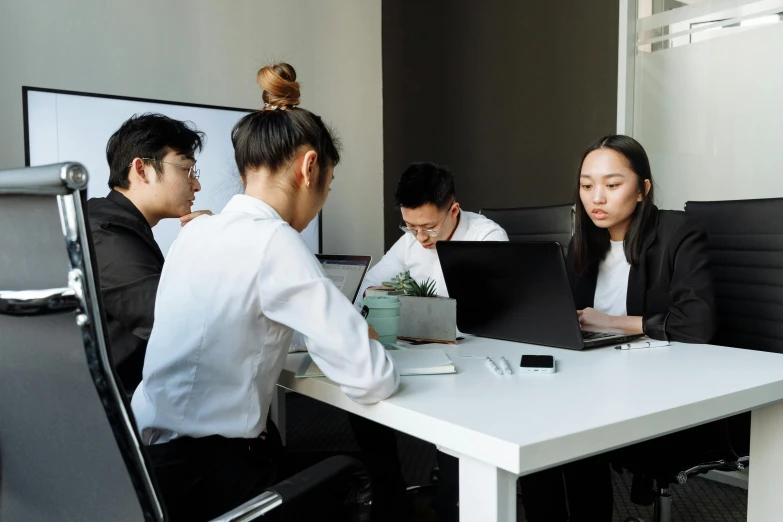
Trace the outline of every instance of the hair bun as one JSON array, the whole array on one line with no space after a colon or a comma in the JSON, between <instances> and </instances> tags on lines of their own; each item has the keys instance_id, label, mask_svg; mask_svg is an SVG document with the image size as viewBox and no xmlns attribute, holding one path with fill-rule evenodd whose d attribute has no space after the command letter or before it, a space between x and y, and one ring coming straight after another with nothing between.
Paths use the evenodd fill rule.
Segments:
<instances>
[{"instance_id":1,"label":"hair bun","mask_svg":"<svg viewBox=\"0 0 783 522\"><path fill-rule=\"evenodd\" d=\"M266 66L260 69L257 75L257 82L259 86L263 91L262 97L266 108L272 109L277 108L291 108L300 104L300 87L298 82L296 82L296 71L292 66L286 63L279 63L270 66Z\"/></svg>"}]
</instances>

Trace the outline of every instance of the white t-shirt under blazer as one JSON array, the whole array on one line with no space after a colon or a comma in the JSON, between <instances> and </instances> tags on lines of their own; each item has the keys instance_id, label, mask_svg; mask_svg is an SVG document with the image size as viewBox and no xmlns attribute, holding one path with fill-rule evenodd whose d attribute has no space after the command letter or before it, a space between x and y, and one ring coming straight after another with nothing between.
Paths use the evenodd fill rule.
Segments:
<instances>
[{"instance_id":1,"label":"white t-shirt under blazer","mask_svg":"<svg viewBox=\"0 0 783 522\"><path fill-rule=\"evenodd\" d=\"M594 298L594 310L613 316L627 316L627 290L631 264L627 261L624 250L624 241L611 241L611 247L606 256L599 264L598 274Z\"/></svg>"}]
</instances>

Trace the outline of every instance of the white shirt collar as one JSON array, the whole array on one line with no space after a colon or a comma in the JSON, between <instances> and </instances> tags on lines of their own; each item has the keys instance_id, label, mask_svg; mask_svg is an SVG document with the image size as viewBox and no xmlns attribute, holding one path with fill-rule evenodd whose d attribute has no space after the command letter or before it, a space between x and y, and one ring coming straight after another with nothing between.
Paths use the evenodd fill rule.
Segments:
<instances>
[{"instance_id":1,"label":"white shirt collar","mask_svg":"<svg viewBox=\"0 0 783 522\"><path fill-rule=\"evenodd\" d=\"M458 215L459 221L457 226L452 235L451 240L462 240L466 235L468 231L469 227L469 219L463 213L461 208Z\"/></svg>"},{"instance_id":2,"label":"white shirt collar","mask_svg":"<svg viewBox=\"0 0 783 522\"><path fill-rule=\"evenodd\" d=\"M282 218L276 210L268 204L257 198L243 194L239 194L232 197L223 209L223 212L240 212L259 215L263 215L282 220Z\"/></svg>"}]
</instances>

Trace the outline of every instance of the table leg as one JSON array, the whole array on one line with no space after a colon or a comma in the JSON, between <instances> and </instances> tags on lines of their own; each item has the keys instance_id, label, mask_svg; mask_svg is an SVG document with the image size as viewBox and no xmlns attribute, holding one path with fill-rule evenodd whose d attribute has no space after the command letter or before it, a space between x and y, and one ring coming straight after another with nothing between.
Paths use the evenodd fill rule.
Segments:
<instances>
[{"instance_id":1,"label":"table leg","mask_svg":"<svg viewBox=\"0 0 783 522\"><path fill-rule=\"evenodd\" d=\"M278 429L283 445L286 446L286 390L277 385L273 394L271 405L271 418Z\"/></svg>"},{"instance_id":2,"label":"table leg","mask_svg":"<svg viewBox=\"0 0 783 522\"><path fill-rule=\"evenodd\" d=\"M459 486L460 522L516 522L516 475L486 463L461 455L459 461Z\"/></svg>"},{"instance_id":3,"label":"table leg","mask_svg":"<svg viewBox=\"0 0 783 522\"><path fill-rule=\"evenodd\" d=\"M751 424L750 458L748 492L748 522L764 522L780 520L783 509L783 498L781 494L783 487L783 402L779 402L760 409L752 411Z\"/></svg>"}]
</instances>

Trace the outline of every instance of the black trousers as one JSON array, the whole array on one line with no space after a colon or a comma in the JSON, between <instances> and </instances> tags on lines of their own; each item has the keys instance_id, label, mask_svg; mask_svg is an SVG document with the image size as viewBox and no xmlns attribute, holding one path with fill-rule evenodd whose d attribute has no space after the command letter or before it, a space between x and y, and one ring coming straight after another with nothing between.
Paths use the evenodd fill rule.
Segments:
<instances>
[{"instance_id":1,"label":"black trousers","mask_svg":"<svg viewBox=\"0 0 783 522\"><path fill-rule=\"evenodd\" d=\"M459 459L438 450L437 454L438 474L438 480L435 491L434 506L438 514L438 518L439 522L457 522L459 519Z\"/></svg>"},{"instance_id":2,"label":"black trousers","mask_svg":"<svg viewBox=\"0 0 783 522\"><path fill-rule=\"evenodd\" d=\"M406 494L406 485L403 475L397 446L396 431L388 427L362 417L349 413L349 420L356 440L361 450L360 459L365 463L371 476L373 485L373 521L382 522L405 522L413 518L413 508L412 501Z\"/></svg>"},{"instance_id":3,"label":"black trousers","mask_svg":"<svg viewBox=\"0 0 783 522\"><path fill-rule=\"evenodd\" d=\"M256 496L272 485L286 478L290 472L278 432L272 423L268 421L266 439L232 439L216 436L197 438L183 437L167 443L148 446L147 451L152 463L158 488L171 521L194 522L210 520L225 513ZM342 502L348 495L348 483L327 485L302 497L295 502L284 504L265 516L263 520L296 522L314 520L343 521L351 517Z\"/></svg>"},{"instance_id":4,"label":"black trousers","mask_svg":"<svg viewBox=\"0 0 783 522\"><path fill-rule=\"evenodd\" d=\"M525 476L518 479L527 522L611 522L613 509L613 495L611 479L611 471L608 455L600 455Z\"/></svg>"},{"instance_id":5,"label":"black trousers","mask_svg":"<svg viewBox=\"0 0 783 522\"><path fill-rule=\"evenodd\" d=\"M228 511L259 494L278 481L278 460L282 453L268 441L260 439L230 439L217 436L199 438L182 437L166 443L149 446L147 450L152 462L159 491L162 495L165 507L172 521L189 521L210 520Z\"/></svg>"}]
</instances>

